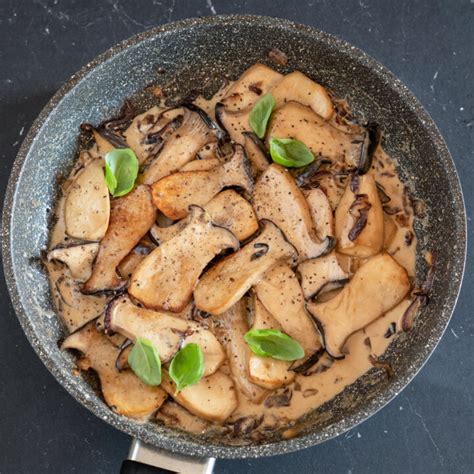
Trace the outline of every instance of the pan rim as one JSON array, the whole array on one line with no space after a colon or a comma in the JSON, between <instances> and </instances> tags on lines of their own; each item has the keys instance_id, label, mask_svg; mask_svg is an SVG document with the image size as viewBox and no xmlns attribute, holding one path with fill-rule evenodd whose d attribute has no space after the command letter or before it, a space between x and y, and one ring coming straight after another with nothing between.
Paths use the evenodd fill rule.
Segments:
<instances>
[{"instance_id":1,"label":"pan rim","mask_svg":"<svg viewBox=\"0 0 474 474\"><path fill-rule=\"evenodd\" d=\"M467 243L467 225L465 205L459 178L454 162L440 132L427 112L409 89L384 66L361 50L343 40L315 28L283 19L256 15L217 15L207 17L187 19L159 26L136 35L119 43L98 56L72 76L53 96L34 121L21 146L13 165L6 191L2 218L3 228L2 251L6 283L16 315L28 339L40 358L58 382L79 402L98 417L124 432L171 451L192 455L232 458L260 457L287 453L315 445L335 437L354 427L376 413L400 393L414 378L430 357L445 332L455 308L460 292L465 267ZM424 350L424 358L421 364L404 374L403 379L385 389L383 397L376 397L367 403L363 412L359 411L347 418L339 421L319 432L310 433L297 438L280 441L270 444L243 446L205 445L189 440L152 432L146 426L136 423L124 422L122 417L104 409L95 402L81 397L78 387L67 383L67 376L62 368L51 361L43 350L30 320L23 307L16 282L11 250L11 224L15 198L16 184L23 172L23 165L36 138L61 100L94 69L130 47L170 31L184 30L192 26L238 24L248 22L277 28L296 29L307 33L317 40L329 43L335 48L350 55L351 59L366 66L404 99L404 103L423 121L430 140L436 142L438 150L437 158L447 166L453 188L453 194L457 195L458 218L461 225L463 235L458 236L459 251L458 266L453 286L455 290L444 303L445 322L443 328Z\"/></svg>"}]
</instances>

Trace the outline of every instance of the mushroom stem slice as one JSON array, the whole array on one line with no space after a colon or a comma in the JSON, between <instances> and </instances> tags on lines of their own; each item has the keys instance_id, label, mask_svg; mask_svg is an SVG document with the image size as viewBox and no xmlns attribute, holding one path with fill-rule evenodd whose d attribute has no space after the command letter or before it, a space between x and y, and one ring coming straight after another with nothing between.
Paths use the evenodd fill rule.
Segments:
<instances>
[{"instance_id":1,"label":"mushroom stem slice","mask_svg":"<svg viewBox=\"0 0 474 474\"><path fill-rule=\"evenodd\" d=\"M126 286L126 281L120 279L115 270L124 257L137 245L140 240L149 230L156 219L156 210L153 205L148 186L138 186L138 187L126 196L113 200L109 226L105 235L101 241L91 276L85 283L82 290L86 295L103 291L116 291Z\"/></svg>"},{"instance_id":2,"label":"mushroom stem slice","mask_svg":"<svg viewBox=\"0 0 474 474\"><path fill-rule=\"evenodd\" d=\"M272 164L260 176L256 184L253 196L253 202L255 210L259 219L268 219L274 222L283 232L288 240L295 246L298 251L300 261L320 256L329 252L334 247L334 239L326 235L322 241L318 238L307 202L302 192L298 187L294 179L288 171L280 165Z\"/></svg>"},{"instance_id":3,"label":"mushroom stem slice","mask_svg":"<svg viewBox=\"0 0 474 474\"><path fill-rule=\"evenodd\" d=\"M91 322L66 338L62 345L61 349L76 349L84 354L84 358L79 361L78 366L86 370L90 368L94 369L99 377L104 398L107 404L117 413L134 418L148 418L159 409L168 396L160 387L145 385L131 370L117 370L115 363L120 352L104 335L96 330L94 322Z\"/></svg>"},{"instance_id":4,"label":"mushroom stem slice","mask_svg":"<svg viewBox=\"0 0 474 474\"><path fill-rule=\"evenodd\" d=\"M361 176L355 175L349 182L335 212L335 225L338 242L338 251L348 255L365 258L378 254L382 250L384 238L384 214L373 175L369 173Z\"/></svg>"},{"instance_id":5,"label":"mushroom stem slice","mask_svg":"<svg viewBox=\"0 0 474 474\"><path fill-rule=\"evenodd\" d=\"M219 371L207 377L203 377L196 385L189 386L185 388L180 392L176 392L176 387L165 370L163 373L161 387L178 403L195 415L206 420L223 423L238 406L238 401L236 391L231 378L223 373Z\"/></svg>"},{"instance_id":6,"label":"mushroom stem slice","mask_svg":"<svg viewBox=\"0 0 474 474\"><path fill-rule=\"evenodd\" d=\"M105 326L108 332L119 332L133 341L138 337L149 339L157 349L162 363L168 363L182 346L191 342L197 343L203 351L205 364L204 369L205 376L212 374L224 363L225 354L219 342L213 334L195 322L162 312L148 310L134 305L127 296L121 296L112 301L106 309Z\"/></svg>"},{"instance_id":7,"label":"mushroom stem slice","mask_svg":"<svg viewBox=\"0 0 474 474\"><path fill-rule=\"evenodd\" d=\"M334 358L344 357L343 348L348 337L356 331L363 328L398 304L410 290L410 283L406 270L395 261L390 255L383 253L371 258L358 269L350 281L339 294L329 301L322 303L308 303L307 306L309 311L317 321L321 329L326 350Z\"/></svg>"},{"instance_id":8,"label":"mushroom stem slice","mask_svg":"<svg viewBox=\"0 0 474 474\"><path fill-rule=\"evenodd\" d=\"M297 256L297 252L293 245L288 242L279 228L272 221L265 220L261 221L263 228L261 234L248 243L237 252L225 258L209 270L201 278L194 292L195 302L198 309L216 315L221 314L233 305L256 283L260 280L265 272L278 262L284 260L294 260Z\"/></svg>"},{"instance_id":9,"label":"mushroom stem slice","mask_svg":"<svg viewBox=\"0 0 474 474\"><path fill-rule=\"evenodd\" d=\"M319 188L315 188L305 192L305 195L313 222L316 229L317 234L320 239L324 239L328 236L335 237L334 218L332 208L327 195Z\"/></svg>"},{"instance_id":10,"label":"mushroom stem slice","mask_svg":"<svg viewBox=\"0 0 474 474\"><path fill-rule=\"evenodd\" d=\"M214 224L203 208L196 206L191 206L191 213L188 225L177 236L161 245L145 258L137 267L132 274L128 292L135 298L143 303L146 307L178 313L191 301L193 291L203 270L212 259L224 250L229 248L236 250L239 246L239 240L228 230Z\"/></svg>"},{"instance_id":11,"label":"mushroom stem slice","mask_svg":"<svg viewBox=\"0 0 474 474\"><path fill-rule=\"evenodd\" d=\"M244 136L244 145L247 155L252 163L257 172L263 171L270 165L272 161L268 153L262 140L253 132L246 131L241 134Z\"/></svg>"},{"instance_id":12,"label":"mushroom stem slice","mask_svg":"<svg viewBox=\"0 0 474 474\"><path fill-rule=\"evenodd\" d=\"M202 206L209 202L222 189L229 186L237 186L243 188L249 195L253 191L253 181L250 170L249 163L242 146L235 145L233 155L229 161L210 170L204 171L192 171L175 173L160 180L152 186L153 199L156 206L168 217L175 220L185 217L188 213L188 207L193 204Z\"/></svg>"}]
</instances>

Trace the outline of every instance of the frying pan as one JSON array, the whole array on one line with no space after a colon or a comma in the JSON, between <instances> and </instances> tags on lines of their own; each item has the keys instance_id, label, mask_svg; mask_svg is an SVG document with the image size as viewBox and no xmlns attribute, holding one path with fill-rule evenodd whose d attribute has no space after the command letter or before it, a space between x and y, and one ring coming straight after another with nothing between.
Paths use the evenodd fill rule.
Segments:
<instances>
[{"instance_id":1,"label":"frying pan","mask_svg":"<svg viewBox=\"0 0 474 474\"><path fill-rule=\"evenodd\" d=\"M466 247L466 220L461 188L453 162L441 135L429 116L409 90L384 67L356 48L326 33L284 20L253 16L215 16L176 22L142 33L112 48L84 67L60 89L37 118L24 141L12 169L3 211L3 251L6 279L16 314L31 344L56 379L81 403L101 419L136 438L130 457L157 464L153 458L157 450L178 462L172 453L180 453L184 472L211 472L213 461L204 458L227 457L255 457L286 453L317 444L345 432L372 415L401 391L423 366L442 336L455 306L463 275ZM165 85L172 93L183 94L195 88L211 95L221 83L224 76L235 78L247 67L258 61L268 63L268 51L276 46L289 56L288 69L279 68L283 72L297 68L348 99L355 109L381 125L385 136L385 147L398 164L402 178L409 184L410 193L427 203L428 217L415 228L419 238L418 256L428 249L437 253L437 266L429 305L423 308L412 330L401 335L392 342L384 358L394 368L394 376L389 381L382 370L374 368L341 394L301 421L299 435L292 439L279 439L257 445L229 446L218 439L198 437L150 422L142 424L111 412L89 381L73 375L74 357L59 350L57 341L65 336L64 328L54 313L46 274L38 263L39 252L46 247L51 214L56 198L58 176L67 174L77 153L79 125L83 122L96 124L116 113L125 100L130 97L143 109L147 104L147 94L141 92L151 83ZM418 258L417 278L423 279L423 257Z\"/></svg>"}]
</instances>

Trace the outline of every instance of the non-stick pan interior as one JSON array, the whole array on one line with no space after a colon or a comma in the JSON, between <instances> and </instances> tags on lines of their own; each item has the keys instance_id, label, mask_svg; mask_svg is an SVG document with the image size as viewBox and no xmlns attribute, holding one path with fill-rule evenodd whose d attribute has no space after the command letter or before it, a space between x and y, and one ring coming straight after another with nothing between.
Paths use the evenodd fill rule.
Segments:
<instances>
[{"instance_id":1,"label":"non-stick pan interior","mask_svg":"<svg viewBox=\"0 0 474 474\"><path fill-rule=\"evenodd\" d=\"M333 37L310 28L275 19L236 16L184 21L159 28L133 38L109 51L80 71L51 101L34 124L21 149L13 170L4 211L4 255L8 284L19 319L29 339L46 365L69 392L98 416L120 429L164 448L185 453L226 457L260 456L287 452L321 442L346 430L365 419L386 403L408 383L424 363L439 340L447 324L456 300L462 276L465 251L465 221L462 197L456 173L447 149L434 124L408 90L385 69L360 51ZM430 303L419 317L413 330L401 336L390 347L386 357L394 369L394 377L389 381L383 370L374 369L342 394L309 417L297 438L255 446L224 446L217 440L198 438L150 423L143 425L112 413L85 380L72 374L74 358L58 350L58 342L65 334L53 310L46 276L38 263L39 252L46 247L50 214L54 206L58 176L68 173L77 151L79 125L83 122L98 123L114 114L125 100L152 84L159 84L174 94L184 94L193 88L212 93L226 77L235 78L247 67L258 61L268 63L267 52L274 47L282 49L289 57L288 69L299 69L348 99L355 109L381 124L385 137L385 147L398 162L414 196L425 201L429 210L428 220L418 227L420 250L432 250L437 252L437 271ZM420 260L420 278L424 270Z\"/></svg>"}]
</instances>

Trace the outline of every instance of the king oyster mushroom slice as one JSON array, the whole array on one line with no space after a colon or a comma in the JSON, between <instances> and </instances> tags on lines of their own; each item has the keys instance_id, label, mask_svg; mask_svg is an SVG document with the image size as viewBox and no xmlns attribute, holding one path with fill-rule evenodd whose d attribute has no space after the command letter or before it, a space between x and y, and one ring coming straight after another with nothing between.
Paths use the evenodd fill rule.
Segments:
<instances>
[{"instance_id":1,"label":"king oyster mushroom slice","mask_svg":"<svg viewBox=\"0 0 474 474\"><path fill-rule=\"evenodd\" d=\"M335 213L335 224L337 240L337 248L339 252L356 257L366 258L377 254L382 250L384 238L384 214L373 175L369 173L361 176L356 175L349 181Z\"/></svg>"},{"instance_id":2,"label":"king oyster mushroom slice","mask_svg":"<svg viewBox=\"0 0 474 474\"><path fill-rule=\"evenodd\" d=\"M189 206L193 204L204 206L222 189L229 186L237 186L243 188L249 195L253 191L253 179L250 172L249 163L244 151L240 145L235 145L232 157L226 162L210 170L204 171L192 171L175 173L160 180L151 186L154 203L163 214L174 220L183 218L187 215Z\"/></svg>"},{"instance_id":3,"label":"king oyster mushroom slice","mask_svg":"<svg viewBox=\"0 0 474 474\"><path fill-rule=\"evenodd\" d=\"M50 261L55 260L60 261L68 267L72 278L80 282L87 280L90 276L92 271L92 265L99 248L99 244L94 242L89 243L75 244L65 246L58 246L47 253L47 260Z\"/></svg>"},{"instance_id":4,"label":"king oyster mushroom slice","mask_svg":"<svg viewBox=\"0 0 474 474\"><path fill-rule=\"evenodd\" d=\"M247 319L246 302L243 298L219 316L214 318L215 326L214 332L221 343L226 350L229 367L238 390L248 399L253 402L258 404L265 398L268 392L254 383L250 379L249 368L250 361L253 355L244 339L245 335L249 329Z\"/></svg>"},{"instance_id":5,"label":"king oyster mushroom slice","mask_svg":"<svg viewBox=\"0 0 474 474\"><path fill-rule=\"evenodd\" d=\"M205 267L213 258L224 250L230 248L234 250L239 249L239 241L229 230L214 224L205 210L197 206L191 206L189 223L177 236L159 246L138 265L132 275L128 291L135 298L143 303L146 307L179 313L192 300L192 294L200 275Z\"/></svg>"},{"instance_id":6,"label":"king oyster mushroom slice","mask_svg":"<svg viewBox=\"0 0 474 474\"><path fill-rule=\"evenodd\" d=\"M207 271L201 278L194 292L195 304L198 309L216 315L221 314L237 302L254 284L260 280L265 272L279 261L286 260L296 260L297 252L294 246L288 242L280 229L272 222L268 220L261 220L263 230L259 235L235 253L225 258Z\"/></svg>"},{"instance_id":7,"label":"king oyster mushroom slice","mask_svg":"<svg viewBox=\"0 0 474 474\"><path fill-rule=\"evenodd\" d=\"M331 253L325 256L313 259L306 260L298 265L298 271L301 277L301 285L305 299L311 299L321 294L338 288L348 282L350 275L341 268L335 251Z\"/></svg>"},{"instance_id":8,"label":"king oyster mushroom slice","mask_svg":"<svg viewBox=\"0 0 474 474\"><path fill-rule=\"evenodd\" d=\"M126 285L126 281L120 279L117 274L116 269L119 264L136 245L152 226L156 218L156 210L153 205L148 186L140 185L126 196L112 200L112 206L109 226L105 235L101 241L99 249L90 278L84 283L82 291L87 294L103 291L113 291L121 289Z\"/></svg>"},{"instance_id":9,"label":"king oyster mushroom slice","mask_svg":"<svg viewBox=\"0 0 474 474\"><path fill-rule=\"evenodd\" d=\"M262 140L253 132L248 131L244 131L242 134L244 138L244 142L243 144L246 151L247 155L255 168L257 172L264 171L272 162L271 158Z\"/></svg>"},{"instance_id":10,"label":"king oyster mushroom slice","mask_svg":"<svg viewBox=\"0 0 474 474\"><path fill-rule=\"evenodd\" d=\"M271 88L269 92L273 95L276 103L276 109L291 101L294 101L309 107L317 114L326 120L330 119L334 112L334 106L330 97L326 89L299 71L295 71L286 75Z\"/></svg>"},{"instance_id":11,"label":"king oyster mushroom slice","mask_svg":"<svg viewBox=\"0 0 474 474\"><path fill-rule=\"evenodd\" d=\"M362 137L358 135L352 135L335 128L310 108L296 102L289 102L273 112L267 131L267 141L274 137L279 139L284 138L290 138L297 139L306 144L316 157L320 156L335 161L343 158L345 162L350 164L359 162L362 144Z\"/></svg>"},{"instance_id":12,"label":"king oyster mushroom slice","mask_svg":"<svg viewBox=\"0 0 474 474\"><path fill-rule=\"evenodd\" d=\"M227 375L220 371L201 379L197 384L186 387L179 392L176 392L176 387L165 370L163 373L161 387L178 403L195 415L206 420L222 423L231 415L238 405L237 394L232 379Z\"/></svg>"},{"instance_id":13,"label":"king oyster mushroom slice","mask_svg":"<svg viewBox=\"0 0 474 474\"><path fill-rule=\"evenodd\" d=\"M221 161L217 158L208 158L204 159L198 159L191 161L185 165L180 169L180 172L191 171L206 171L212 169L221 164Z\"/></svg>"},{"instance_id":14,"label":"king oyster mushroom slice","mask_svg":"<svg viewBox=\"0 0 474 474\"><path fill-rule=\"evenodd\" d=\"M383 253L371 258L358 269L350 281L337 296L324 303L308 303L307 308L316 320L321 329L326 350L334 358L344 357L343 347L348 337L356 331L363 328L401 302L410 289L410 283L406 270L395 261L390 255Z\"/></svg>"},{"instance_id":15,"label":"king oyster mushroom slice","mask_svg":"<svg viewBox=\"0 0 474 474\"><path fill-rule=\"evenodd\" d=\"M105 318L105 326L108 333L117 332L134 341L139 337L149 339L157 349L162 363L168 363L182 346L192 342L200 346L204 355L204 372L205 376L212 374L221 366L225 358L224 350L212 332L203 328L196 322L163 312L159 312L138 307L132 303L127 296L119 296L108 305Z\"/></svg>"},{"instance_id":16,"label":"king oyster mushroom slice","mask_svg":"<svg viewBox=\"0 0 474 474\"><path fill-rule=\"evenodd\" d=\"M140 262L158 246L147 236L141 239L137 246L133 248L131 252L120 262L117 268L120 277L124 280L128 280L131 276L133 272Z\"/></svg>"},{"instance_id":17,"label":"king oyster mushroom slice","mask_svg":"<svg viewBox=\"0 0 474 474\"><path fill-rule=\"evenodd\" d=\"M281 326L284 332L299 342L305 351L305 356L308 357L321 350L321 343L318 331L305 308L305 302L302 290L295 274L288 265L284 263L280 263L267 271L261 280L254 285L254 290L257 297L264 306L277 321Z\"/></svg>"},{"instance_id":18,"label":"king oyster mushroom slice","mask_svg":"<svg viewBox=\"0 0 474 474\"><path fill-rule=\"evenodd\" d=\"M295 372L289 370L292 362L278 360L271 357L265 357L259 356L251 352L248 363L248 369L250 380L255 384L263 388L270 390L274 390L282 386L287 385L293 381L295 377ZM259 300L254 295L253 308L253 322L252 329L271 329L282 330L282 326L278 322L267 310Z\"/></svg>"},{"instance_id":19,"label":"king oyster mushroom slice","mask_svg":"<svg viewBox=\"0 0 474 474\"><path fill-rule=\"evenodd\" d=\"M314 188L304 193L316 231L316 233L321 240L329 236L335 236L334 218L332 208L327 196L320 188Z\"/></svg>"},{"instance_id":20,"label":"king oyster mushroom slice","mask_svg":"<svg viewBox=\"0 0 474 474\"><path fill-rule=\"evenodd\" d=\"M194 159L201 148L207 144L217 140L217 131L209 126L210 122L203 119L204 112L200 113L191 110L185 107L183 123L166 141L158 154L145 169L141 178L141 181L146 184L152 184L164 177L176 172L186 164Z\"/></svg>"},{"instance_id":21,"label":"king oyster mushroom slice","mask_svg":"<svg viewBox=\"0 0 474 474\"><path fill-rule=\"evenodd\" d=\"M326 235L322 241L317 235L306 199L288 170L277 164L271 164L260 176L256 184L253 196L254 208L259 219L268 219L275 223L283 232L288 240L296 247L300 261L320 256L330 251L334 245L334 239Z\"/></svg>"},{"instance_id":22,"label":"king oyster mushroom slice","mask_svg":"<svg viewBox=\"0 0 474 474\"><path fill-rule=\"evenodd\" d=\"M258 230L258 222L253 208L248 201L233 190L229 189L221 192L203 206L205 210L210 216L214 224L219 225L229 230L241 241L248 238ZM154 225L150 232L155 241L161 245L179 234L189 223L190 217L189 216L168 227L161 227Z\"/></svg>"},{"instance_id":23,"label":"king oyster mushroom slice","mask_svg":"<svg viewBox=\"0 0 474 474\"><path fill-rule=\"evenodd\" d=\"M94 322L93 321L66 338L62 345L62 349L74 349L83 353L84 357L78 361L78 366L83 370L94 369L99 377L104 398L107 404L117 413L134 418L147 418L157 411L166 399L168 394L159 387L149 386L144 383L130 370L117 371L115 362L120 351L101 333L96 330Z\"/></svg>"},{"instance_id":24,"label":"king oyster mushroom slice","mask_svg":"<svg viewBox=\"0 0 474 474\"><path fill-rule=\"evenodd\" d=\"M94 241L100 240L105 234L109 223L110 205L109 192L104 177L104 163L102 159L95 159L88 164L78 175L72 184L68 187L65 201L64 214L66 233L71 237L83 240Z\"/></svg>"}]
</instances>

